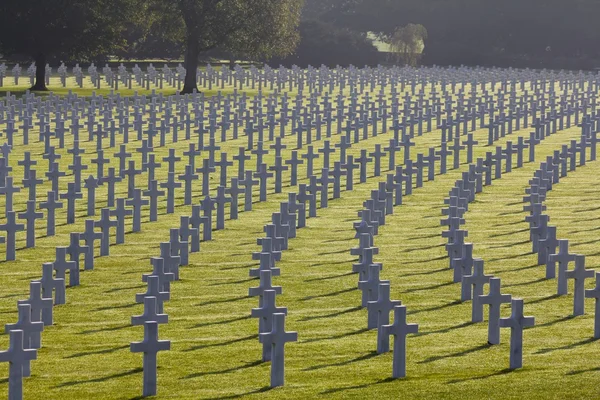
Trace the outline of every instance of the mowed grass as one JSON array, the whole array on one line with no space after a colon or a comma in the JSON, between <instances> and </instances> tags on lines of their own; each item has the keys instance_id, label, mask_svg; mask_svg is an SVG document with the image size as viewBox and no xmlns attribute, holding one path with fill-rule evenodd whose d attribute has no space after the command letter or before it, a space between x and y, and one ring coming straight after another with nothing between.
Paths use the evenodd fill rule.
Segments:
<instances>
[{"instance_id":1,"label":"mowed grass","mask_svg":"<svg viewBox=\"0 0 600 400\"><path fill-rule=\"evenodd\" d=\"M361 308L356 276L350 273L355 258L348 252L356 243L352 226L363 203L384 177L373 177L319 211L291 242L278 265L283 273L273 283L283 287L283 294L277 297L277 305L288 307L287 330L299 331L299 342L286 345L286 387L268 390L270 364L260 362L262 348L257 339L257 321L249 317L250 309L257 306L257 299L247 297L248 289L258 283L248 278L248 270L257 266L250 253L260 250L255 240L287 194L273 194L269 185L269 202L254 204L254 211L241 213L239 220L227 222L225 231L213 232L213 241L201 243L201 252L190 256L190 265L181 268L181 280L172 285L171 300L164 306L170 322L159 327L160 338L172 340L172 350L159 354L159 398L452 398L593 398L598 396L597 380L600 368L598 343L591 340L593 332L592 302L588 300L586 316L572 318L572 295L555 298L556 280L544 280L544 266L536 266L522 209L522 195L540 161L580 134L576 127L548 137L536 150L536 161L507 174L480 193L465 216L475 256L485 259L486 271L502 279L504 292L525 299L525 313L536 317L536 327L525 331L524 369L508 373L509 332L503 329L501 346L487 346L487 323L470 324L471 303L460 304L460 286L452 282L439 222L444 199L467 165L426 183L403 202L386 221L374 243L381 250L375 261L384 263L382 278L391 281L392 295L408 307L408 321L420 324L420 334L408 337L407 379L391 380L392 354L376 355L376 331L366 331L366 310ZM134 303L135 294L146 291L140 275L151 271L148 258L159 255L159 243L168 240L169 228L178 227L180 215L188 215L191 207L183 205L183 191L178 189L176 214L166 215L162 199L160 221L149 224L145 210L142 234L127 233L126 244L111 247L111 257L96 258L96 269L82 273L81 286L67 289L67 305L55 307L55 325L46 328L38 360L32 364L32 376L24 381L25 398L129 399L141 395L141 355L129 353L129 342L142 340L143 328L130 326L130 317L142 313L142 306ZM595 244L598 216L594 183L600 169L596 163L590 163L563 179L548 196L548 212L560 238L570 238L574 251L588 256L588 268L594 268L598 261ZM39 222L37 248L17 251L18 261L0 264L0 322L16 321L16 300L27 296L29 280L41 277L41 263L54 260L54 246L68 244L68 232L83 230L85 198L79 202L77 224L65 225L64 209L58 218L57 237L45 238ZM18 144L11 155L12 175L21 178L23 171L16 163L26 149L45 167L40 143L24 148ZM439 144L439 130L416 138L413 156ZM360 142L348 152L354 155L390 140L391 132ZM95 174L95 142L85 142L87 171L82 175ZM476 158L495 148L483 146L488 130L478 130ZM243 137L220 145L232 155L247 140ZM23 211L27 194L23 190L16 199L15 210ZM296 139L288 135L284 156L288 159ZM104 187L98 191L98 209L106 205ZM525 129L499 141L497 146L529 132ZM64 171L71 158L62 148L61 166ZM173 145L180 155L189 143L183 140ZM0 336L0 348L7 348L8 336ZM121 197L127 192L124 181L117 187ZM166 181L165 162L157 178ZM7 365L0 365L0 377L7 377ZM40 200L50 185L37 189ZM140 154L130 150L139 168ZM23 247L25 235L20 233L18 247ZM7 381L2 381L0 393L7 390ZM158 153L166 156L167 148L156 148ZM183 162L178 164L177 176L183 172ZM105 157L114 152L119 149L105 149ZM145 174L136 179L145 186ZM273 164L272 153L264 161ZM130 149L141 145L133 140ZM283 175L289 186L289 172ZM219 181L216 173L211 187ZM67 180L60 181L64 192ZM305 178L304 165L299 175ZM254 167L254 158L246 165ZM194 204L201 198L195 193Z\"/></svg>"},{"instance_id":2,"label":"mowed grass","mask_svg":"<svg viewBox=\"0 0 600 400\"><path fill-rule=\"evenodd\" d=\"M77 83L75 77L69 76L67 79L67 85L63 86L60 78L56 76L51 76L49 85L47 85L49 92L35 92L36 95L44 97L51 95L65 96L72 92L80 97L90 97L93 95L102 96L106 96L112 93L117 93L124 97L132 96L136 94L141 95L162 94L166 96L176 95L179 87L168 85L165 80L162 88L155 83L151 83L149 87L141 86L134 82L131 89L119 82L119 89L116 90L108 85L107 81L103 79L101 83L101 87L98 89L88 77L84 78L82 88ZM20 77L18 85L15 85L13 77L4 78L4 84L0 88L0 97L9 93L18 97L24 96L32 86L28 77ZM210 89L207 87L201 90L205 97L210 97L218 94L219 91L225 94L232 93L235 88L231 85L222 86L214 84ZM244 86L243 90L249 96L255 96L258 92L258 83L256 83L254 88ZM269 93L269 90L263 88L263 93Z\"/></svg>"}]
</instances>

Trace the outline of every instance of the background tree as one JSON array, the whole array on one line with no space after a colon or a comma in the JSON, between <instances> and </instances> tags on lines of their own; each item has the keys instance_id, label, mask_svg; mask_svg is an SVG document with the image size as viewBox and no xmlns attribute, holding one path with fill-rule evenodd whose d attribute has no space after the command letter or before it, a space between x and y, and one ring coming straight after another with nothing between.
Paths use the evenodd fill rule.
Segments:
<instances>
[{"instance_id":1,"label":"background tree","mask_svg":"<svg viewBox=\"0 0 600 400\"><path fill-rule=\"evenodd\" d=\"M127 22L123 35L127 43L126 47L120 48L114 53L117 58L128 60L160 59L169 60L180 59L185 51L184 45L185 27L181 19L176 13L172 13L168 7L168 3L160 2L143 2L141 11L137 14L141 17Z\"/></svg>"},{"instance_id":2,"label":"background tree","mask_svg":"<svg viewBox=\"0 0 600 400\"><path fill-rule=\"evenodd\" d=\"M379 53L371 40L367 38L365 34L347 29L339 28L332 24L316 20L310 20L301 22L300 29L301 39L294 53L284 58L274 58L268 63L275 68L281 65L288 67L294 65L304 68L310 65L316 67L323 65L330 67L354 65L360 67L367 65L377 65L379 58Z\"/></svg>"},{"instance_id":3,"label":"background tree","mask_svg":"<svg viewBox=\"0 0 600 400\"><path fill-rule=\"evenodd\" d=\"M423 61L428 64L453 65L477 65L520 66L562 68L592 68L600 65L600 48L596 45L600 39L600 31L595 20L600 13L600 2L592 0L565 1L561 0L405 0L322 0L327 5L314 6L315 11L333 7L337 13L333 21L338 27L360 32L370 32L391 36L397 27L412 23L423 25L429 33ZM323 11L320 15L329 15Z\"/></svg>"},{"instance_id":4,"label":"background tree","mask_svg":"<svg viewBox=\"0 0 600 400\"><path fill-rule=\"evenodd\" d=\"M421 56L427 36L427 30L423 25L417 24L409 24L405 26L397 28L393 35L387 38L387 41L390 45L391 51L396 57L397 62L402 61L405 65L416 66Z\"/></svg>"},{"instance_id":5,"label":"background tree","mask_svg":"<svg viewBox=\"0 0 600 400\"><path fill-rule=\"evenodd\" d=\"M133 21L140 7L136 7L137 0L0 0L0 52L6 56L19 56L32 58L36 65L36 80L32 90L47 90L45 83L45 67L47 62L52 60L71 60L84 61L91 60L100 54L107 55L126 44L121 35L125 21Z\"/></svg>"},{"instance_id":6,"label":"background tree","mask_svg":"<svg viewBox=\"0 0 600 400\"><path fill-rule=\"evenodd\" d=\"M195 72L198 66L198 59L201 53L214 49L255 58L269 58L275 56L285 56L294 50L299 38L297 30L303 3L301 0L156 0L152 3L162 8L164 15L176 16L182 21L185 28L184 42L185 46L185 67L187 72L182 93L190 93L197 89Z\"/></svg>"}]
</instances>

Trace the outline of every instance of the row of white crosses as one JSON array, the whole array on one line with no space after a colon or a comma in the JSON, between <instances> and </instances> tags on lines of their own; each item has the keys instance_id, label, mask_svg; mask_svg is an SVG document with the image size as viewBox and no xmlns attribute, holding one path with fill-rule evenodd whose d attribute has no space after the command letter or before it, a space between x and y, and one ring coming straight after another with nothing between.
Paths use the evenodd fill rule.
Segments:
<instances>
[{"instance_id":1,"label":"row of white crosses","mask_svg":"<svg viewBox=\"0 0 600 400\"><path fill-rule=\"evenodd\" d=\"M246 87L253 89L266 87L282 89L287 84L299 88L323 88L340 82L343 86L344 79L350 76L361 76L363 71L367 71L371 76L362 78L362 89L369 85L373 87L382 80L376 73L388 70L382 67L358 69L353 67L347 68L338 68L331 70L325 67L317 68L310 67L305 70L295 67L288 69L281 67L276 69L266 66L260 69L252 66L246 69L238 65L231 69L224 65L219 69L214 68L209 64L205 68L196 70L197 81L210 90L214 87L224 88L228 85L241 88ZM482 82L518 77L528 77L537 72L526 70L510 70L475 68L466 67L446 69L436 67L432 68L395 68L403 75L418 81L424 81L441 76L447 77L447 82L454 85L462 80L478 80ZM186 73L180 63L175 69L176 73L171 72L170 68L165 65L159 72L151 63L142 77L141 69L135 64L130 74L122 63L117 69L117 74L124 83L133 81L130 75L134 75L138 85L145 87L144 82L152 82L157 87L161 87L164 79L172 87L180 87L180 83ZM555 72L541 71L541 74L549 76L567 76L577 79L588 79L595 76L589 73ZM96 67L92 65L88 70L88 74L94 85L98 85L100 75ZM103 71L109 87L115 87L112 70L106 66ZM18 84L18 78L22 73L22 68L17 64L11 69L16 84Z\"/></svg>"},{"instance_id":2,"label":"row of white crosses","mask_svg":"<svg viewBox=\"0 0 600 400\"><path fill-rule=\"evenodd\" d=\"M576 152L580 155L578 164L568 161L572 159L568 152L555 152L554 156L549 156L546 161L540 164L540 168L536 170L524 197L524 210L529 214L524 220L529 223L533 252L538 254L538 265L545 265L545 278L550 279L557 279L557 295L562 296L568 294L568 279L574 279L573 312L574 317L585 314L585 298L595 299L594 329L594 339L600 338L600 272L585 268L585 255L569 253L569 241L564 239L557 239L557 227L549 225L550 217L544 213L547 194L560 179L567 176L568 172L575 171L577 167L586 165L586 161L594 161L596 157L596 147L591 147L589 160L586 155L591 132L598 127L594 125L584 125L582 129L581 140L576 142L575 149L584 149ZM594 289L585 289L585 279L596 277ZM569 270L569 263L574 263L574 270Z\"/></svg>"},{"instance_id":3,"label":"row of white crosses","mask_svg":"<svg viewBox=\"0 0 600 400\"><path fill-rule=\"evenodd\" d=\"M77 187L79 184L78 182L74 182ZM456 156L455 158L455 164L456 162ZM219 103L220 105L220 100L218 101ZM104 123L106 126L106 121ZM444 135L444 132L441 133ZM533 149L533 146L530 147ZM100 177L100 174L97 176ZM64 135L64 131L62 134ZM312 97L311 100L312 102ZM210 103L213 104L215 103ZM104 115L106 115L105 113ZM537 127L536 129L538 129ZM100 135L99 137L101 137ZM212 107L212 106L211 105L211 107ZM282 107L283 107L283 106L282 105ZM392 113L393 113L393 112L392 111ZM48 119L49 119L49 118L48 117ZM561 121L562 121L562 120L561 119ZM540 126L540 128L541 128L541 127ZM62 129L62 128L61 127L61 129ZM385 129L385 128L384 127L384 129ZM250 146L249 145L249 147L250 147Z\"/></svg>"},{"instance_id":4,"label":"row of white crosses","mask_svg":"<svg viewBox=\"0 0 600 400\"><path fill-rule=\"evenodd\" d=\"M359 286L363 294L362 304L368 309L368 329L378 328L378 342L377 349L379 353L389 351L388 335L394 334L396 344L394 356L393 377L404 377L406 372L405 347L405 338L408 333L416 333L418 329L416 325L406 324L406 310L398 301L390 300L390 286L388 281L381 281L379 276L382 264L373 262L373 255L378 253L378 249L373 246L373 236L377 234L379 227L385 223L385 215L393 213L393 207L402 204L403 186L407 195L412 193L412 180L403 175L403 169L412 164L409 158L404 166L397 166L395 174L388 174L386 182L380 182L379 190L373 190L371 198L364 203L366 208L358 214L363 219L354 225L357 232L355 237L359 239L359 246L352 249L351 254L359 256L359 262L353 265L353 271L359 273ZM488 297L493 310L492 315L497 314L499 320L499 304L496 308L495 300L496 291L499 296L499 281L492 281L492 292ZM476 163L482 168L478 176L481 183L485 172L487 177L491 177L492 163L484 164L484 160L480 158ZM499 339L498 323L490 327L490 341L497 343ZM389 325L389 311L395 310L395 321L393 325ZM475 165L471 164L470 172L475 172ZM430 181L435 176L430 176Z\"/></svg>"},{"instance_id":5,"label":"row of white crosses","mask_svg":"<svg viewBox=\"0 0 600 400\"><path fill-rule=\"evenodd\" d=\"M64 127L60 127L61 131L56 133L58 134L56 135L64 135L65 129ZM211 112L216 108L213 108L215 103L214 102L209 104L211 104ZM209 114L209 120L211 121L211 125L214 120L210 115L212 115L213 114ZM106 121L106 120L101 124L106 126L109 122L113 123L110 121ZM106 116L110 114L105 113L102 115ZM88 123L90 119L89 116L91 114L88 114ZM285 106L283 103L281 108L284 108ZM220 102L222 101L218 100L218 104L222 103ZM92 107L91 105L90 109L94 109L93 105ZM392 110L392 115L394 114L394 110ZM313 99L311 96L311 101L312 103ZM392 103L394 100L394 96L392 99ZM443 130L442 134L446 133ZM8 136L12 137L12 134ZM372 123L375 124L374 120ZM101 137L101 135L97 136L100 137ZM51 118L47 118L48 120ZM77 182L75 182L76 184L77 186ZM78 122L74 123L77 124ZM143 129L143 126L142 128L139 129ZM218 96L217 99L219 99ZM398 109L396 108L395 108L396 110ZM159 98L160 100L160 95ZM162 100L161 103L162 105ZM406 106L405 109L406 111ZM138 115L140 114L135 114ZM151 116L152 118L152 113ZM116 130L116 125L115 128ZM251 130L249 133L250 134ZM178 104L180 104L179 102ZM260 95L259 96L260 98ZM197 100L197 97L196 98ZM284 98L285 100L285 97ZM93 101L92 102L93 104ZM85 106L84 107L85 109ZM312 107L311 108L312 110ZM14 126L14 123L13 124ZM456 162L456 159L455 160Z\"/></svg>"},{"instance_id":6,"label":"row of white crosses","mask_svg":"<svg viewBox=\"0 0 600 400\"><path fill-rule=\"evenodd\" d=\"M259 278L259 283L257 287L249 288L249 296L258 297L259 301L258 307L251 310L251 317L258 318L258 338L262 346L262 362L271 362L270 387L283 386L285 381L285 343L298 341L298 332L286 332L285 327L285 321L287 314L287 307L276 307L276 296L282 294L282 286L273 286L272 281L273 276L280 276L281 270L275 264L281 260L283 251L288 249L290 239L296 238L296 230L305 227L306 205L306 200L298 201L295 193L289 193L289 201L280 203L280 212L272 213L272 223L264 226L265 237L257 239L257 244L261 245L261 251L252 253L252 260L259 260L259 267L251 269L248 273L250 277Z\"/></svg>"},{"instance_id":7,"label":"row of white crosses","mask_svg":"<svg viewBox=\"0 0 600 400\"><path fill-rule=\"evenodd\" d=\"M389 299L389 283L379 280L380 264L372 264L372 255L377 253L377 248L373 247L371 235L376 234L378 225L385 223L385 214L391 212L391 207L385 205L401 204L401 196L403 179L397 179L393 174L389 174L387 184L382 182L378 194L376 190L371 200L366 202L367 209L362 211L363 220L355 226L359 240L359 247L353 249L352 254L359 255L359 263L354 265L354 271L369 276L368 280L362 276L358 286L363 292L363 306L367 305L369 309L369 317L368 328L383 327L377 320L383 316L387 324L390 308L398 307L398 302ZM519 368L522 362L520 349L522 341L522 334L518 324L527 325L534 321L526 317L522 318L522 301L514 300L512 318L500 319L500 304L511 301L511 296L500 294L500 279L491 278L483 273L483 261L470 259L476 268L474 274L463 279L458 273L458 281L463 280L464 293L471 293L470 288L472 284L475 293L468 295L474 297L472 319L480 322L483 318L482 304L490 304L489 343L494 344L499 343L499 328L503 326L513 328L512 342L511 368ZM476 186L480 188L483 184L483 172L486 176L486 184L491 184L492 163L488 153L487 161L481 158L477 160L477 165L471 164L470 172L463 175L463 179L470 180L473 185L472 192L474 196ZM405 376L405 362L404 341L395 356L394 377ZM495 161L497 178L502 175L502 160L506 158L507 172L511 170L509 162L513 154L510 150L511 142L501 154L507 154L510 158L501 157ZM556 128L549 127L549 129L537 129L532 135L532 146L549 135L556 132ZM383 344L381 336L388 334L390 327L380 328L378 347L379 352L385 351L389 348L387 344ZM483 284L490 282L490 294L483 296ZM403 341L408 328L405 328L396 339ZM463 243L453 243L454 238L449 236L450 244L463 246ZM397 324L406 327L405 318ZM466 244L469 249L472 258L472 244ZM455 275L461 270L455 265ZM517 168L522 167L522 161L518 161ZM530 161L533 160L531 154L536 154L530 151ZM411 185L406 185L408 194ZM452 227L454 224L443 221ZM459 185L456 189L464 189ZM395 191L396 199L392 199ZM378 293L375 286L379 286Z\"/></svg>"},{"instance_id":8,"label":"row of white crosses","mask_svg":"<svg viewBox=\"0 0 600 400\"><path fill-rule=\"evenodd\" d=\"M441 222L450 228L442 234L450 239L447 248L455 274L455 281L462 281L462 301L473 298L473 323L483 320L482 304L490 304L488 339L490 344L499 344L499 327L511 327L511 354L510 369L522 367L522 328L533 325L533 318L524 317L522 300L512 299L512 315L510 319L500 318L500 304L511 301L511 295L502 295L500 291L500 279L483 274L483 260L473 259L473 244L463 242L468 233L460 229L460 225L464 224L463 214L468 210L468 203L474 198L473 194L481 191L481 179L475 168L473 177L465 173L462 180L458 182L446 202L450 207L443 212L449 217ZM561 274L559 265L559 294L566 294L566 280L570 278L575 279L574 315L579 315L583 313L584 294L590 297L598 296L599 290L584 291L584 279L593 275L593 271L585 270L584 258L568 254L568 242L561 244L559 254L553 254L560 242L556 238L556 229L547 225L549 218L542 213L545 195L559 179L567 174L567 165L570 160L571 169L575 169L575 156L580 155L580 165L585 165L588 148L593 160L596 156L596 143L589 140L592 134L598 131L597 119L585 117L582 126L582 140L566 151L557 151L544 162L531 182L532 186L528 190L529 195L523 199L529 203L524 209L532 214L525 219L530 222L533 250L538 253L540 264L547 264L547 278L554 278L556 261L564 263ZM485 283L490 283L490 293L484 297L482 288ZM572 271L567 271L568 261L576 261L576 268ZM473 267L474 271L467 276Z\"/></svg>"},{"instance_id":9,"label":"row of white crosses","mask_svg":"<svg viewBox=\"0 0 600 400\"><path fill-rule=\"evenodd\" d=\"M379 249L374 244L374 237L379 233L379 228L385 224L385 216L393 213L393 208L402 204L403 179L401 172L399 183L394 183L395 174L388 174L388 182L380 182L378 190L373 190L370 199L365 202L365 208L358 213L362 220L353 224L356 233L355 238L359 238L359 246L351 249L351 255L358 255L358 262L353 264L353 272L359 275L358 287L362 292L362 306L367 308L368 314L367 329L378 329L377 342L377 353L381 354L390 351L389 336L394 336L392 378L402 378L406 376L406 335L418 333L418 325L406 323L406 306L399 301L390 299L390 281L384 281L379 278L383 264L373 262L373 256L379 253ZM389 315L392 310L394 318L390 325ZM397 166L401 171L403 166Z\"/></svg>"},{"instance_id":10,"label":"row of white crosses","mask_svg":"<svg viewBox=\"0 0 600 400\"><path fill-rule=\"evenodd\" d=\"M447 238L449 243L445 246L448 252L450 268L454 270L454 282L461 283L461 301L472 300L472 309L471 322L483 322L483 309L485 304L489 305L488 336L488 344L495 345L500 343L500 328L511 328L510 351L510 370L522 368L523 329L534 325L534 317L523 316L523 299L513 299L511 295L501 293L501 279L484 273L484 259L473 258L473 244L464 242L468 232L460 227L465 223L464 217L470 203L475 200L476 194L482 192L483 186L491 184L491 180L484 183L484 171L477 169L475 164L471 164L471 168L456 183L445 202L449 206L441 211L447 217L440 222L444 226L448 226L448 230L442 232L442 237ZM501 318L500 307L502 303L511 303L511 316L507 318ZM502 167L501 162L495 166L500 175L496 177L501 179ZM484 295L484 286L489 283L489 293ZM483 165L483 159L479 158L476 164ZM488 165L489 171L492 166Z\"/></svg>"},{"instance_id":11,"label":"row of white crosses","mask_svg":"<svg viewBox=\"0 0 600 400\"><path fill-rule=\"evenodd\" d=\"M461 301L472 300L472 322L479 322L483 320L483 304L490 304L490 311L488 329L488 343L493 344L498 344L500 339L499 327L511 327L511 354L510 369L522 367L522 328L533 324L534 319L522 316L523 308L522 300L512 299L510 295L503 295L500 290L500 279L485 274L483 270L483 260L473 258L473 243L464 243L468 232L459 228L466 222L463 217L468 208L468 204L475 199L475 194L482 192L483 186L492 184L491 173L492 163L479 158L475 165L471 164L468 172L463 173L462 179L458 181L455 186L450 192L450 197L444 201L449 207L442 212L446 217L440 224L448 226L448 230L443 232L442 236L448 238L447 249L450 261L450 268L454 268L454 282L462 282L461 291ZM557 131L551 129L532 133L529 145L538 143ZM500 319L500 304L511 302L513 312L510 319ZM494 163L496 180L502 177L502 159L497 159ZM487 282L490 286L490 291L488 295L483 295L483 287ZM592 147L590 142L583 142L588 144L583 147L584 151L588 148L595 149L595 142ZM506 163L505 173L512 172L506 157ZM535 161L535 152L531 151L529 161ZM510 142L507 146L503 153L508 151ZM584 121L596 121L588 118ZM565 152L565 157L571 156ZM594 129L598 126L594 122ZM521 168L522 164L516 167Z\"/></svg>"}]
</instances>

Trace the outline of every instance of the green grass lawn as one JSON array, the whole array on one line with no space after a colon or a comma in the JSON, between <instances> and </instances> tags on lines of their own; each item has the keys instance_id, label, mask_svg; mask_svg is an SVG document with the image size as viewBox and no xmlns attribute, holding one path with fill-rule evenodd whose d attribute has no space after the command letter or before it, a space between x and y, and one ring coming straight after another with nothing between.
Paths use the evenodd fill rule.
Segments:
<instances>
[{"instance_id":1,"label":"green grass lawn","mask_svg":"<svg viewBox=\"0 0 600 400\"><path fill-rule=\"evenodd\" d=\"M89 97L93 95L104 96L108 95L112 92L118 92L122 97L132 96L136 93L140 95L150 95L154 92L168 96L176 94L179 88L164 84L162 89L159 85L151 84L149 91L146 87L139 86L134 82L131 89L129 89L119 81L119 89L115 90L110 87L105 80L102 81L100 89L93 85L89 77L84 79L83 87L78 86L74 77L71 76L67 78L67 84L64 88L59 77L51 77L50 82L48 86L49 92L35 92L36 95L47 96L51 94L65 96L71 92L81 97ZM17 86L11 76L4 79L4 85L0 87L0 96L4 96L8 93L18 96L22 96L30 89L31 85L28 77L21 77ZM235 90L231 85L227 85L223 88L217 85L213 85L210 89L207 87L201 89L205 96L210 97L218 94L219 91L225 94L231 93ZM250 96L255 96L258 92L256 87L253 89L244 87L244 91ZM271 91L263 89L263 93L268 93Z\"/></svg>"},{"instance_id":2,"label":"green grass lawn","mask_svg":"<svg viewBox=\"0 0 600 400\"><path fill-rule=\"evenodd\" d=\"M392 354L376 355L376 330L366 331L367 310L360 308L360 292L350 266L355 260L348 250L356 245L352 224L370 193L386 177L373 177L331 202L302 228L280 260L281 276L273 280L284 289L276 304L288 307L287 329L299 332L299 342L286 345L286 386L268 391L270 363L261 363L261 347L257 338L257 321L249 317L251 308L258 306L257 298L248 298L248 288L258 284L248 277L248 270L257 266L250 253L260 250L255 241L289 192L289 170L285 175L285 193L275 195L270 183L268 202L254 204L253 212L242 212L237 221L227 221L226 230L213 232L213 241L202 243L200 253L190 254L190 265L181 268L181 280L171 285L171 301L164 305L170 323L159 326L160 338L172 341L171 351L158 354L158 398L194 399L203 398L358 398L463 399L467 398L562 399L598 398L599 344L593 341L593 303L586 299L587 315L571 319L573 295L556 298L556 280L545 280L544 266L535 266L521 199L539 162L569 140L579 138L579 127L548 137L536 150L536 161L507 174L480 193L465 216L475 256L485 259L486 271L502 279L503 292L525 299L525 314L536 316L536 326L524 332L524 369L508 373L509 331L503 328L500 346L487 346L487 323L470 324L471 303L460 303L460 286L452 281L440 228L442 202L462 172L468 169L466 163L416 190L388 217L374 243L381 249L375 260L383 263L382 279L391 280L392 297L408 307L408 322L419 324L420 333L407 338L407 379L391 380ZM177 192L176 214L165 214L165 200L161 200L159 222L149 223L146 209L142 233L127 233L125 245L112 245L110 257L97 258L94 271L82 272L81 286L67 289L67 305L54 307L55 325L45 329L37 361L32 363L32 376L23 382L26 399L130 399L141 395L142 355L129 352L129 343L143 338L143 328L130 326L130 316L141 314L143 306L135 303L135 294L146 291L140 275L151 271L149 258L159 255L159 242L168 241L169 228L178 227L180 215L189 215L191 208L183 205L183 190ZM600 167L592 162L566 177L548 194L548 212L560 238L570 239L576 252L587 255L587 268L596 268L600 260L597 246L598 208L595 203L600 191L595 185ZM16 300L27 297L29 281L41 277L41 263L54 260L54 246L68 245L68 232L83 231L86 196L78 204L77 224L65 226L65 210L60 211L56 237L47 238L39 223L36 249L18 249L16 262L0 262L0 314L3 324L16 321ZM20 180L24 172L16 163L27 150L38 160L38 171L48 163L40 157L44 148L37 142L25 148L18 141L11 156L12 174ZM413 155L439 144L439 130L416 138ZM351 155L389 141L391 132L361 142L348 151ZM95 174L95 142L84 142L84 161L90 168L82 175ZM480 144L475 151L476 158L495 148L485 146L487 129L474 132ZM221 143L222 151L233 153L246 142L246 137ZM295 136L286 136L284 158L288 158L295 147ZM27 193L23 190L15 199L15 210L24 211ZM128 148L140 166L139 142L131 141ZM68 142L60 160L63 171L71 160ZM105 187L97 191L97 210L106 205ZM496 145L530 134L528 128L500 140ZM180 155L189 144L183 139L174 145ZM118 184L118 197L126 195L126 183ZM119 161L108 156L119 149L104 149L114 167ZM38 189L38 198L44 198L49 183ZM7 348L8 335L0 336L0 348ZM8 376L7 364L1 364L0 378ZM25 233L20 233L17 248L24 247ZM165 162L157 178L166 181ZM7 380L0 382L0 394L7 391ZM178 164L177 175L183 174L184 162ZM218 174L214 174L212 188L218 186ZM145 186L146 174L136 179ZM264 161L273 165L272 153ZM166 147L156 151L166 156ZM304 165L298 175L305 178ZM62 192L68 180L61 180ZM255 157L246 165L254 167ZM201 198L195 193L194 204Z\"/></svg>"}]
</instances>

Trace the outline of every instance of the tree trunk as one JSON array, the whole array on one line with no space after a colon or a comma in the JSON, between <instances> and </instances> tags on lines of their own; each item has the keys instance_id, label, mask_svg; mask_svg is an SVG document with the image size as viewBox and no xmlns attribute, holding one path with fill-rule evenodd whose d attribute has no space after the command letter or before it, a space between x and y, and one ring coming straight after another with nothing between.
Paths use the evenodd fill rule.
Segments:
<instances>
[{"instance_id":1,"label":"tree trunk","mask_svg":"<svg viewBox=\"0 0 600 400\"><path fill-rule=\"evenodd\" d=\"M198 66L199 50L199 46L198 42L197 37L192 34L188 37L187 41L185 58L184 62L184 66L186 70L186 74L182 94L188 94L198 90L196 78L196 73Z\"/></svg>"},{"instance_id":2,"label":"tree trunk","mask_svg":"<svg viewBox=\"0 0 600 400\"><path fill-rule=\"evenodd\" d=\"M42 53L38 53L35 57L36 72L35 85L29 90L36 91L48 91L45 80L46 68L46 56Z\"/></svg>"}]
</instances>

